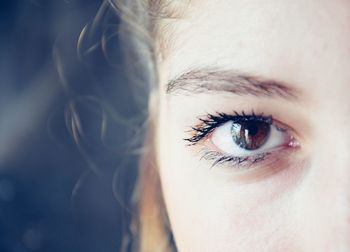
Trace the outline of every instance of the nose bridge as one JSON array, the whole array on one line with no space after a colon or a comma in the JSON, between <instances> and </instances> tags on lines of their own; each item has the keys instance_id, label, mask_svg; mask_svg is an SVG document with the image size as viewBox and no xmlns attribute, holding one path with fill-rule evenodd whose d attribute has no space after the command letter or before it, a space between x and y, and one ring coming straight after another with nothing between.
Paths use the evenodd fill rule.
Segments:
<instances>
[{"instance_id":1,"label":"nose bridge","mask_svg":"<svg viewBox=\"0 0 350 252\"><path fill-rule=\"evenodd\" d=\"M329 161L333 163L333 165L342 168L342 167L350 172L350 112L350 108L349 110L339 111L339 113L334 113L330 116L328 122L324 125L326 125L325 134L323 138L324 142L323 146L324 152L328 153L329 157Z\"/></svg>"},{"instance_id":2,"label":"nose bridge","mask_svg":"<svg viewBox=\"0 0 350 252\"><path fill-rule=\"evenodd\" d=\"M331 161L342 163L349 161L350 155L350 92L342 92L343 88L333 88L333 92L329 91L328 95L325 95L326 98L322 104L318 109L317 118L314 123L320 131L318 133L318 139L322 141L317 143L324 153L330 155Z\"/></svg>"},{"instance_id":3,"label":"nose bridge","mask_svg":"<svg viewBox=\"0 0 350 252\"><path fill-rule=\"evenodd\" d=\"M313 119L314 131L315 137L311 137L312 141L312 152L309 172L303 182L303 188L300 192L301 204L300 203L301 212L307 215L308 217L303 234L308 237L306 242L310 245L309 251L350 251L350 92L348 92L350 85L350 73L340 66L340 61L333 61L338 65L328 72L328 76L323 75L318 83L322 83L322 88L316 90L315 97L322 97L322 99L315 98L317 107L311 115ZM335 83L331 86L329 83Z\"/></svg>"},{"instance_id":4,"label":"nose bridge","mask_svg":"<svg viewBox=\"0 0 350 252\"><path fill-rule=\"evenodd\" d=\"M318 144L319 147L316 155L320 161L319 166L320 170L325 177L325 183L330 186L332 186L331 192L337 194L337 197L348 197L350 203L350 113L345 113L339 109L337 113L329 113L329 116L323 126L324 128L322 136L318 139L322 140Z\"/></svg>"},{"instance_id":5,"label":"nose bridge","mask_svg":"<svg viewBox=\"0 0 350 252\"><path fill-rule=\"evenodd\" d=\"M328 171L334 174L335 184L336 188L335 190L336 196L339 202L339 209L346 211L343 216L347 218L348 225L350 226L350 113L341 117L338 124L338 132L333 135L335 135L333 139L329 148L331 151L331 158L329 161L329 165L331 165L333 171ZM350 241L350 235L349 238Z\"/></svg>"},{"instance_id":6,"label":"nose bridge","mask_svg":"<svg viewBox=\"0 0 350 252\"><path fill-rule=\"evenodd\" d=\"M321 251L350 251L350 114L344 114L338 110L339 113L323 113L329 115L319 127L323 128L318 136L314 150L313 159L311 163L311 171L307 180L307 187L306 191L311 192L312 198L309 203L315 206L310 208L317 209L318 213L313 215L310 211L310 217L313 221L310 221L310 227L314 232L318 232L320 236L311 243L315 244L317 242L324 247Z\"/></svg>"}]
</instances>

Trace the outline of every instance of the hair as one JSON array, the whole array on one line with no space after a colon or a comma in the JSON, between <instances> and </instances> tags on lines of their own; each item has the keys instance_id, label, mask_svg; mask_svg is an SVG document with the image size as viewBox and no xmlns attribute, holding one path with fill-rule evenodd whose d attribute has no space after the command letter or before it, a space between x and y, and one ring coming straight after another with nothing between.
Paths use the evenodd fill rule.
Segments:
<instances>
[{"instance_id":1,"label":"hair","mask_svg":"<svg viewBox=\"0 0 350 252\"><path fill-rule=\"evenodd\" d=\"M176 251L176 249L167 215L163 198L156 160L155 143L155 138L158 96L159 87L157 67L159 62L164 59L170 44L168 39L171 33L170 23L181 15L178 1L150 0L112 0L111 4L118 12L121 19L120 29L120 33L126 65L134 67L127 72L132 74L133 78L131 82L135 88L135 92L139 94L141 89L147 93L147 114L146 132L143 145L143 150L139 165L139 176L137 185L134 190L135 200L134 204L135 212L131 224L132 238L126 235L125 239L133 241L132 250L144 252L165 252ZM126 246L123 250L127 250Z\"/></svg>"},{"instance_id":2,"label":"hair","mask_svg":"<svg viewBox=\"0 0 350 252\"><path fill-rule=\"evenodd\" d=\"M124 252L136 251L145 252L175 252L176 248L166 210L158 170L155 147L159 84L157 67L164 58L171 45L171 25L174 20L182 16L183 4L190 1L160 0L101 0L102 4L93 20L81 32L78 43L78 58L85 63L94 62L89 67L96 66L96 61L88 57L97 47L104 54L106 61L110 63L108 44L114 44L116 35L122 56L123 66L118 72L126 72L127 83L121 90L123 96L127 95L124 90L130 91L133 99L136 103L138 118L131 120L125 120L121 123L119 113L114 114L113 103L109 102L105 92L94 93L93 96L77 96L70 88L63 70L64 66L58 49L54 51L58 71L64 88L70 100L67 112L67 123L79 150L87 160L91 169L94 173L99 173L97 167L81 145L81 125L78 108L81 103L98 105L103 112L103 121L104 129L108 117L127 128L132 128L131 133L134 138L130 145L125 147L119 156L125 155L125 159L132 159L128 164L117 168L113 187L115 196L122 208L123 223L121 223L122 235L119 243L119 251Z\"/></svg>"}]
</instances>

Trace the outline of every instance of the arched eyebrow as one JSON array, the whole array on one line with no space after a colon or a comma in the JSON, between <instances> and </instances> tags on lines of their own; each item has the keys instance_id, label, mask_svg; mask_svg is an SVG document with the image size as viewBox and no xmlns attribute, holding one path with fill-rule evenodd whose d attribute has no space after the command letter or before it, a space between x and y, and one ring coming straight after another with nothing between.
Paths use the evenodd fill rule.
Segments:
<instances>
[{"instance_id":1,"label":"arched eyebrow","mask_svg":"<svg viewBox=\"0 0 350 252\"><path fill-rule=\"evenodd\" d=\"M173 79L168 82L166 92L169 94L194 94L216 92L227 92L239 95L251 95L259 97L271 97L275 98L277 97L290 100L294 100L299 97L299 91L288 84L276 80L263 78L240 73L236 71L224 70L202 69L197 69L195 70L191 70L178 77Z\"/></svg>"}]
</instances>

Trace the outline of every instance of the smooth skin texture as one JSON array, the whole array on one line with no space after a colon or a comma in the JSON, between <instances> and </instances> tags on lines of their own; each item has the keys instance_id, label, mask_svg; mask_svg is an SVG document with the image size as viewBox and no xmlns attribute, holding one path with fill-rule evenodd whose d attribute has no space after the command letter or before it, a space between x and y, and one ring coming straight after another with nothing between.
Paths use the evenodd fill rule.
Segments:
<instances>
[{"instance_id":1,"label":"smooth skin texture","mask_svg":"<svg viewBox=\"0 0 350 252\"><path fill-rule=\"evenodd\" d=\"M169 49L159 64L161 87L159 94L160 104L158 111L156 152L163 192L169 217L179 252L274 251L350 251L350 0L198 0L191 3L184 12L184 16L171 22L168 35ZM298 141L298 147L285 151L274 152L271 160L253 165L253 169L226 164L212 166L212 162L200 157L204 145L209 149L208 141L191 147L184 139L191 136L190 128L199 124L198 117L215 112L230 113L237 111L252 111L272 116L276 120L291 129L290 134ZM221 91L203 92L167 92L167 84L172 80L193 69L212 69L236 72L276 81L296 91L296 96L292 99L271 95L260 96Z\"/></svg>"}]
</instances>

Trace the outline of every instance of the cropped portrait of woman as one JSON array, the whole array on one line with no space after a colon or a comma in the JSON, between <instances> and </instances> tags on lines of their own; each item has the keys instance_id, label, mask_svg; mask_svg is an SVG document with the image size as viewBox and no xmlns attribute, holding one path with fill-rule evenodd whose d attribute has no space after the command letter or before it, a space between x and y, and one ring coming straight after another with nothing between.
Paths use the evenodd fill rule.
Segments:
<instances>
[{"instance_id":1,"label":"cropped portrait of woman","mask_svg":"<svg viewBox=\"0 0 350 252\"><path fill-rule=\"evenodd\" d=\"M143 61L138 66L148 73L149 82L142 83L149 88L147 132L144 143L144 151L139 166L139 177L135 192L136 199L134 221L134 249L144 252L167 251L193 252L264 251L350 251L350 36L350 2L343 0L272 0L260 1L216 0L171 1L163 0L130 0L116 3L124 26L125 42Z\"/></svg>"},{"instance_id":2,"label":"cropped portrait of woman","mask_svg":"<svg viewBox=\"0 0 350 252\"><path fill-rule=\"evenodd\" d=\"M0 252L350 252L350 0L26 0L1 0L0 6Z\"/></svg>"}]
</instances>

